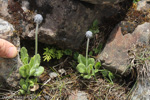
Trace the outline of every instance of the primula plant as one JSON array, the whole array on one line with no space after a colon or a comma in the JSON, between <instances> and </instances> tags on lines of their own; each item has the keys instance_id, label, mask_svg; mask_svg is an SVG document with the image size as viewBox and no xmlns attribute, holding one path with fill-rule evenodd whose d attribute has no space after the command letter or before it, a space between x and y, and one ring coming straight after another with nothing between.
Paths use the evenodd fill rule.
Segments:
<instances>
[{"instance_id":1,"label":"primula plant","mask_svg":"<svg viewBox=\"0 0 150 100\"><path fill-rule=\"evenodd\" d=\"M87 41L86 53L86 57L82 56L84 55L79 54L78 59L78 63L79 63L76 68L83 78L88 79L90 79L93 75L94 77L97 72L98 72L101 65L101 63L99 62L96 63L94 58L88 58L88 50L90 38L92 37L92 32L91 31L87 31L86 33Z\"/></svg>"},{"instance_id":2,"label":"primula plant","mask_svg":"<svg viewBox=\"0 0 150 100\"><path fill-rule=\"evenodd\" d=\"M83 78L88 79L90 79L93 75L94 77L97 72L101 72L102 76L109 82L113 84L113 83L112 79L114 78L114 74L109 71L106 69L101 69L100 71L101 63L99 62L95 62L95 59L93 58L88 58L88 50L90 38L92 37L92 33L91 31L87 31L86 33L87 41L86 53L86 57L82 56L84 55L79 54L78 59L78 63L79 63L76 68Z\"/></svg>"},{"instance_id":3,"label":"primula plant","mask_svg":"<svg viewBox=\"0 0 150 100\"><path fill-rule=\"evenodd\" d=\"M101 65L100 61L99 63L98 61L95 65L95 59L91 58L88 58L86 61L86 59L83 55L79 54L78 59L78 63L79 63L76 68L77 69L80 74L81 72L81 76L86 79L90 79L93 75L94 77L97 72L98 72ZM86 67L86 62L88 62L87 66Z\"/></svg>"},{"instance_id":4,"label":"primula plant","mask_svg":"<svg viewBox=\"0 0 150 100\"><path fill-rule=\"evenodd\" d=\"M20 93L23 94L27 94L25 93L29 94L30 92L30 88L34 86L36 83L37 85L37 79L36 77L41 75L43 73L44 69L41 65L40 67L40 55L38 54L34 55L30 60L29 62L29 57L27 51L25 47L22 47L21 50L21 60L23 64L24 65L19 68L19 72L21 76L22 77L20 81L20 86L21 84L22 89L20 89Z\"/></svg>"},{"instance_id":5,"label":"primula plant","mask_svg":"<svg viewBox=\"0 0 150 100\"><path fill-rule=\"evenodd\" d=\"M20 91L19 94L30 94L30 89L36 85L37 85L37 76L39 76L44 72L44 68L41 66L40 65L41 58L39 54L37 54L38 44L38 27L41 22L42 22L43 18L40 14L37 14L34 19L34 22L36 22L36 26L35 41L35 54L29 61L29 56L26 48L24 47L21 48L21 60L23 64L24 65L19 68L19 72L22 78L21 77L20 83L21 89L18 91Z\"/></svg>"}]
</instances>

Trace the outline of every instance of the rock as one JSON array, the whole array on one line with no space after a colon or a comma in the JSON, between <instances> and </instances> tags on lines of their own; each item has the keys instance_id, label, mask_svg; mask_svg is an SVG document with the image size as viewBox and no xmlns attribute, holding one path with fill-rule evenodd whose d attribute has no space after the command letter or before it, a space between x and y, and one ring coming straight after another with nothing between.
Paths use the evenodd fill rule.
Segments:
<instances>
[{"instance_id":1,"label":"rock","mask_svg":"<svg viewBox=\"0 0 150 100\"><path fill-rule=\"evenodd\" d=\"M5 16L3 17L8 16L10 16L8 12L7 5L8 7L8 0L0 0L0 15Z\"/></svg>"},{"instance_id":2,"label":"rock","mask_svg":"<svg viewBox=\"0 0 150 100\"><path fill-rule=\"evenodd\" d=\"M109 4L113 3L114 4L122 1L124 0L80 0L86 2L93 4L108 4L109 2Z\"/></svg>"},{"instance_id":3,"label":"rock","mask_svg":"<svg viewBox=\"0 0 150 100\"><path fill-rule=\"evenodd\" d=\"M57 77L59 75L55 72L50 72L49 75L51 79L52 77L52 79Z\"/></svg>"},{"instance_id":4,"label":"rock","mask_svg":"<svg viewBox=\"0 0 150 100\"><path fill-rule=\"evenodd\" d=\"M95 19L98 19L99 23L102 23L102 18L106 18L111 17L114 15L116 15L121 7L112 5L106 5L104 4L100 5L96 5L88 4L84 2L81 2L77 0L35 0L37 1L32 0L28 0L29 4L30 11L32 11L36 10L37 13L42 14L42 15L44 18L44 20L42 24L40 24L39 33L39 41L43 43L49 44L53 44L63 48L67 48L78 49L85 37L85 33L90 27ZM25 32L21 33L21 37L29 39L34 39L35 29L35 25L32 24L34 23L29 23L25 22L27 23L24 26L24 31ZM33 14L32 19L34 16Z\"/></svg>"},{"instance_id":5,"label":"rock","mask_svg":"<svg viewBox=\"0 0 150 100\"><path fill-rule=\"evenodd\" d=\"M150 0L142 0L138 2L137 5L137 10L142 11L146 11L150 9L150 3L149 5L150 1Z\"/></svg>"},{"instance_id":6,"label":"rock","mask_svg":"<svg viewBox=\"0 0 150 100\"><path fill-rule=\"evenodd\" d=\"M9 76L15 78L12 73L18 69L21 65L21 61L20 60L19 55L18 53L17 57L16 57L12 59L0 58L0 81L1 79L0 84L2 84L4 86L12 84L11 85L17 84L16 83L16 81L13 81L11 82L7 80ZM19 53L20 42L20 38L14 33L13 34L14 29L12 25L6 21L2 19L0 19L0 38L7 40L12 43L17 47ZM15 76L17 76L16 73ZM13 78L9 79L12 80L12 79Z\"/></svg>"},{"instance_id":7,"label":"rock","mask_svg":"<svg viewBox=\"0 0 150 100\"><path fill-rule=\"evenodd\" d=\"M25 11L23 12L27 12L29 9L29 2L26 0L22 0L22 7L21 8Z\"/></svg>"},{"instance_id":8,"label":"rock","mask_svg":"<svg viewBox=\"0 0 150 100\"><path fill-rule=\"evenodd\" d=\"M133 89L131 95L128 100L149 100L150 98L150 59L148 59L150 54L150 48L149 44L148 46L143 45L139 44L141 45L137 45L133 47L130 51L129 60L131 66L132 64L132 68L136 68L136 74L137 74L135 80L136 80L136 84L135 84ZM135 73L131 73L134 74L135 74Z\"/></svg>"},{"instance_id":9,"label":"rock","mask_svg":"<svg viewBox=\"0 0 150 100\"><path fill-rule=\"evenodd\" d=\"M88 94L82 91L79 91L75 90L77 91L72 91L71 95L70 95L68 100L88 100Z\"/></svg>"},{"instance_id":10,"label":"rock","mask_svg":"<svg viewBox=\"0 0 150 100\"><path fill-rule=\"evenodd\" d=\"M66 75L67 74L65 70L63 69L59 69L58 71L62 76L63 74Z\"/></svg>"},{"instance_id":11,"label":"rock","mask_svg":"<svg viewBox=\"0 0 150 100\"><path fill-rule=\"evenodd\" d=\"M135 30L134 30L132 34L129 33L125 35L122 34L120 25L116 26L116 28L112 31L110 36L104 49L100 55L99 56L99 60L103 62L102 65L106 67L108 69L116 73L121 74L128 74L128 72L124 73L128 67L128 50L130 50L133 45L140 44L140 43L142 44L149 45L150 35L150 23L145 22L144 24L137 26Z\"/></svg>"}]
</instances>

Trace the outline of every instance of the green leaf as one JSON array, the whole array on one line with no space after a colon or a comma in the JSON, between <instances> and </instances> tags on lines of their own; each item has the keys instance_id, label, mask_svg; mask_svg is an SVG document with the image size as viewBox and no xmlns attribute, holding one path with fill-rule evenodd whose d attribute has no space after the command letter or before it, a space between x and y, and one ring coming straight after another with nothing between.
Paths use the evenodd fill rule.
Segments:
<instances>
[{"instance_id":1,"label":"green leaf","mask_svg":"<svg viewBox=\"0 0 150 100\"><path fill-rule=\"evenodd\" d=\"M95 34L99 33L99 29L97 27L94 31L94 35Z\"/></svg>"},{"instance_id":2,"label":"green leaf","mask_svg":"<svg viewBox=\"0 0 150 100\"><path fill-rule=\"evenodd\" d=\"M90 50L89 55L92 56L93 54L92 50L91 52Z\"/></svg>"},{"instance_id":3,"label":"green leaf","mask_svg":"<svg viewBox=\"0 0 150 100\"><path fill-rule=\"evenodd\" d=\"M51 56L46 55L42 57L45 59L42 61L46 61L46 59L48 63L52 58Z\"/></svg>"},{"instance_id":4,"label":"green leaf","mask_svg":"<svg viewBox=\"0 0 150 100\"><path fill-rule=\"evenodd\" d=\"M133 3L136 3L141 0L133 0Z\"/></svg>"},{"instance_id":5,"label":"green leaf","mask_svg":"<svg viewBox=\"0 0 150 100\"><path fill-rule=\"evenodd\" d=\"M36 72L36 68L32 68L31 67L29 76L34 76L35 72Z\"/></svg>"},{"instance_id":6,"label":"green leaf","mask_svg":"<svg viewBox=\"0 0 150 100\"><path fill-rule=\"evenodd\" d=\"M29 65L24 65L20 67L19 70L20 75L25 78L28 76L29 76L29 72L28 71Z\"/></svg>"},{"instance_id":7,"label":"green leaf","mask_svg":"<svg viewBox=\"0 0 150 100\"><path fill-rule=\"evenodd\" d=\"M27 91L28 87L26 84L23 84L22 87L23 90Z\"/></svg>"},{"instance_id":8,"label":"green leaf","mask_svg":"<svg viewBox=\"0 0 150 100\"><path fill-rule=\"evenodd\" d=\"M73 54L73 57L76 61L78 58L79 54L80 53L76 52Z\"/></svg>"},{"instance_id":9,"label":"green leaf","mask_svg":"<svg viewBox=\"0 0 150 100\"><path fill-rule=\"evenodd\" d=\"M44 71L44 67L40 66L41 67L37 68L35 74L34 72L34 76L40 76Z\"/></svg>"},{"instance_id":10,"label":"green leaf","mask_svg":"<svg viewBox=\"0 0 150 100\"><path fill-rule=\"evenodd\" d=\"M45 48L43 49L45 50L43 54L44 62L45 60L50 61L51 59L56 57L55 51L57 50L54 48L48 49L50 48Z\"/></svg>"},{"instance_id":11,"label":"green leaf","mask_svg":"<svg viewBox=\"0 0 150 100\"><path fill-rule=\"evenodd\" d=\"M95 62L95 59L93 58L88 58L88 65L91 64L94 66Z\"/></svg>"},{"instance_id":12,"label":"green leaf","mask_svg":"<svg viewBox=\"0 0 150 100\"><path fill-rule=\"evenodd\" d=\"M19 89L19 95L21 95L25 94L25 91L23 89Z\"/></svg>"},{"instance_id":13,"label":"green leaf","mask_svg":"<svg viewBox=\"0 0 150 100\"><path fill-rule=\"evenodd\" d=\"M71 56L72 55L72 51L70 49L66 49L64 52L65 55Z\"/></svg>"},{"instance_id":14,"label":"green leaf","mask_svg":"<svg viewBox=\"0 0 150 100\"><path fill-rule=\"evenodd\" d=\"M92 25L89 30L92 31L93 34L95 34L99 33L99 28L98 23L99 25L98 20L94 20L93 24Z\"/></svg>"},{"instance_id":15,"label":"green leaf","mask_svg":"<svg viewBox=\"0 0 150 100\"><path fill-rule=\"evenodd\" d=\"M28 64L29 56L26 48L24 47L22 47L20 53L21 51L21 55L19 56L21 56L21 60L24 65L27 64Z\"/></svg>"},{"instance_id":16,"label":"green leaf","mask_svg":"<svg viewBox=\"0 0 150 100\"><path fill-rule=\"evenodd\" d=\"M24 83L25 85L25 80L24 79L20 79L19 85L20 83L21 87Z\"/></svg>"},{"instance_id":17,"label":"green leaf","mask_svg":"<svg viewBox=\"0 0 150 100\"><path fill-rule=\"evenodd\" d=\"M86 79L90 79L91 77L91 75L84 75L83 78Z\"/></svg>"},{"instance_id":18,"label":"green leaf","mask_svg":"<svg viewBox=\"0 0 150 100\"><path fill-rule=\"evenodd\" d=\"M111 82L113 83L113 81L111 81L115 78L112 72L109 71L108 76Z\"/></svg>"},{"instance_id":19,"label":"green leaf","mask_svg":"<svg viewBox=\"0 0 150 100\"><path fill-rule=\"evenodd\" d=\"M94 53L96 54L100 52L101 52L102 48L103 45L101 44L99 44L98 47L93 49Z\"/></svg>"},{"instance_id":20,"label":"green leaf","mask_svg":"<svg viewBox=\"0 0 150 100\"><path fill-rule=\"evenodd\" d=\"M34 86L34 82L35 81L31 80L29 82L29 88L30 86L33 87Z\"/></svg>"},{"instance_id":21,"label":"green leaf","mask_svg":"<svg viewBox=\"0 0 150 100\"><path fill-rule=\"evenodd\" d=\"M89 64L87 68L87 72L88 74L92 74L93 66L92 64Z\"/></svg>"},{"instance_id":22,"label":"green leaf","mask_svg":"<svg viewBox=\"0 0 150 100\"><path fill-rule=\"evenodd\" d=\"M31 58L29 65L30 65L30 69L33 68L35 68L39 66L40 64L40 59L41 61L40 56L38 53L37 55L33 55L35 56Z\"/></svg>"},{"instance_id":23,"label":"green leaf","mask_svg":"<svg viewBox=\"0 0 150 100\"><path fill-rule=\"evenodd\" d=\"M108 71L105 69L101 71L101 72L103 76L103 77L107 77L108 75Z\"/></svg>"},{"instance_id":24,"label":"green leaf","mask_svg":"<svg viewBox=\"0 0 150 100\"><path fill-rule=\"evenodd\" d=\"M82 73L86 73L86 68L84 64L80 63L79 63L76 68L78 71L78 72Z\"/></svg>"},{"instance_id":25,"label":"green leaf","mask_svg":"<svg viewBox=\"0 0 150 100\"><path fill-rule=\"evenodd\" d=\"M98 19L94 20L93 25L93 27L97 27L98 25L98 20L96 20Z\"/></svg>"},{"instance_id":26,"label":"green leaf","mask_svg":"<svg viewBox=\"0 0 150 100\"><path fill-rule=\"evenodd\" d=\"M56 53L56 58L59 59L63 56L63 54L62 50L57 50Z\"/></svg>"},{"instance_id":27,"label":"green leaf","mask_svg":"<svg viewBox=\"0 0 150 100\"><path fill-rule=\"evenodd\" d=\"M82 64L86 65L86 59L83 55L79 54L78 59L78 63L82 63Z\"/></svg>"},{"instance_id":28,"label":"green leaf","mask_svg":"<svg viewBox=\"0 0 150 100\"><path fill-rule=\"evenodd\" d=\"M34 83L30 83L29 87L33 87L34 85Z\"/></svg>"},{"instance_id":29,"label":"green leaf","mask_svg":"<svg viewBox=\"0 0 150 100\"><path fill-rule=\"evenodd\" d=\"M101 62L96 62L95 67L94 65L95 69L99 69L101 66Z\"/></svg>"},{"instance_id":30,"label":"green leaf","mask_svg":"<svg viewBox=\"0 0 150 100\"><path fill-rule=\"evenodd\" d=\"M37 78L34 78L30 79L29 83L32 82L37 83Z\"/></svg>"},{"instance_id":31,"label":"green leaf","mask_svg":"<svg viewBox=\"0 0 150 100\"><path fill-rule=\"evenodd\" d=\"M95 73L99 72L99 70L97 69L95 69L94 72Z\"/></svg>"}]
</instances>

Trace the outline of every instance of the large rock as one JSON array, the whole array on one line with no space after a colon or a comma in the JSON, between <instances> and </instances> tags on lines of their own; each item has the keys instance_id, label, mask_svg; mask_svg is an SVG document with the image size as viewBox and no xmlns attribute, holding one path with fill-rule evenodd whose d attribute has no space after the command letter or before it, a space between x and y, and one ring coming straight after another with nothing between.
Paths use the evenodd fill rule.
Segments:
<instances>
[{"instance_id":1,"label":"large rock","mask_svg":"<svg viewBox=\"0 0 150 100\"><path fill-rule=\"evenodd\" d=\"M112 32L110 36L104 49L100 55L99 60L100 60L104 63L102 65L111 70L114 72L121 74L128 74L123 72L125 72L128 67L128 49L129 51L132 47L133 46L140 43L147 45L149 45L150 44L149 39L150 41L150 23L147 23L147 22L143 24L138 26L132 34L130 33L129 33L125 35L122 34L121 28L119 24Z\"/></svg>"},{"instance_id":2,"label":"large rock","mask_svg":"<svg viewBox=\"0 0 150 100\"><path fill-rule=\"evenodd\" d=\"M9 77L13 77L12 73L16 71L21 65L21 63L19 55L16 55L18 56L12 59L0 58L0 83L2 87L10 85L10 87L12 83L13 84L14 81L15 83L14 79L11 83L9 80L8 81ZM14 29L12 25L6 21L2 19L0 19L0 38L7 40L12 43L17 47L19 53L20 45L20 40L19 36L14 33L13 34Z\"/></svg>"},{"instance_id":3,"label":"large rock","mask_svg":"<svg viewBox=\"0 0 150 100\"><path fill-rule=\"evenodd\" d=\"M31 11L37 10L36 11L36 12L42 14L44 18L44 20L39 29L39 41L45 43L50 44L54 44L60 47L66 47L76 49L78 49L85 37L85 33L90 27L95 19L98 19L100 25L103 19L101 18L107 18L117 14L119 10L119 6L117 5L116 7L112 5L104 5L106 4L96 5L88 4L84 2L80 2L79 0L28 0L28 1L30 5L29 7ZM29 23L25 25L25 26L23 34L21 35L23 38L27 38L34 39L35 27L36 26L32 24L34 23Z\"/></svg>"}]
</instances>

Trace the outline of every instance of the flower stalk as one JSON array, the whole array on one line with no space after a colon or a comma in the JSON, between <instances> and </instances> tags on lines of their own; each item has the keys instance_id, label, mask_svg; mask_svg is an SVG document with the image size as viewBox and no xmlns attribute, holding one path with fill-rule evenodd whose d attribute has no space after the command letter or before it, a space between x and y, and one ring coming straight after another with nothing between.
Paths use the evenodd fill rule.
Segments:
<instances>
[{"instance_id":1,"label":"flower stalk","mask_svg":"<svg viewBox=\"0 0 150 100\"><path fill-rule=\"evenodd\" d=\"M42 15L38 14L34 17L34 22L36 23L36 27L35 38L35 56L37 54L38 50L38 31L39 25L42 21L43 19Z\"/></svg>"},{"instance_id":2,"label":"flower stalk","mask_svg":"<svg viewBox=\"0 0 150 100\"><path fill-rule=\"evenodd\" d=\"M35 56L37 54L38 50L38 30L39 24L36 24L36 28L35 37Z\"/></svg>"},{"instance_id":3,"label":"flower stalk","mask_svg":"<svg viewBox=\"0 0 150 100\"><path fill-rule=\"evenodd\" d=\"M86 34L87 40L86 53L86 67L88 67L88 51L90 38L92 38L92 34L94 34L90 31L87 31Z\"/></svg>"},{"instance_id":4,"label":"flower stalk","mask_svg":"<svg viewBox=\"0 0 150 100\"><path fill-rule=\"evenodd\" d=\"M88 38L87 39L86 53L86 66L88 66L88 53L89 43L90 39Z\"/></svg>"}]
</instances>

